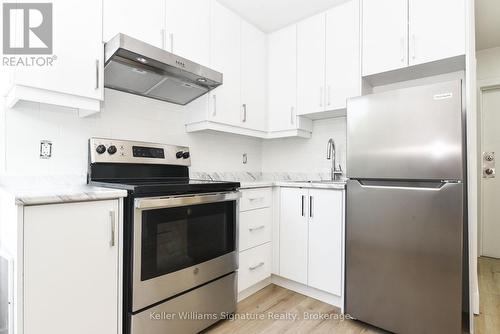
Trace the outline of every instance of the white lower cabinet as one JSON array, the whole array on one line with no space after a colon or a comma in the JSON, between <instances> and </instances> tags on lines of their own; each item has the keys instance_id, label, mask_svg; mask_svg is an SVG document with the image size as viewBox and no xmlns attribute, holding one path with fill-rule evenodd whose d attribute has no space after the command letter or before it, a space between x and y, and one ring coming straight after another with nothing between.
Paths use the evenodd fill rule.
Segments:
<instances>
[{"instance_id":1,"label":"white lower cabinet","mask_svg":"<svg viewBox=\"0 0 500 334\"><path fill-rule=\"evenodd\" d=\"M118 239L119 231L118 218L119 200L106 200L92 202L70 203L24 207L24 334L34 334L45 333L58 334L119 333L119 262Z\"/></svg>"},{"instance_id":2,"label":"white lower cabinet","mask_svg":"<svg viewBox=\"0 0 500 334\"><path fill-rule=\"evenodd\" d=\"M342 259L344 203L344 195L343 190L287 188L281 188L280 205L279 246L279 275L283 277L338 296L341 296L342 272Z\"/></svg>"},{"instance_id":3,"label":"white lower cabinet","mask_svg":"<svg viewBox=\"0 0 500 334\"><path fill-rule=\"evenodd\" d=\"M238 282L238 292L241 292L250 287L270 277L272 268L272 223L273 219L272 196L272 188L241 189L242 196L240 203L239 236L239 259Z\"/></svg>"}]
</instances>

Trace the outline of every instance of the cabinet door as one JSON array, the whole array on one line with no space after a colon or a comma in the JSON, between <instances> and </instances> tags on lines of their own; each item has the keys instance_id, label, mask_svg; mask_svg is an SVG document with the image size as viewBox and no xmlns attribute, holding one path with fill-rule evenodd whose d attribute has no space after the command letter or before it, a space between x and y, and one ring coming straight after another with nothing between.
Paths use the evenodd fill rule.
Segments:
<instances>
[{"instance_id":1,"label":"cabinet door","mask_svg":"<svg viewBox=\"0 0 500 334\"><path fill-rule=\"evenodd\" d=\"M118 215L118 200L24 207L24 334L46 333L59 334L118 333L118 244L118 226L115 227L115 244L111 245L112 233L112 212Z\"/></svg>"},{"instance_id":2,"label":"cabinet door","mask_svg":"<svg viewBox=\"0 0 500 334\"><path fill-rule=\"evenodd\" d=\"M297 24L297 109L298 115L302 115L324 111L325 109L325 14L321 13L304 20Z\"/></svg>"},{"instance_id":3,"label":"cabinet door","mask_svg":"<svg viewBox=\"0 0 500 334\"><path fill-rule=\"evenodd\" d=\"M342 231L343 209L343 198L342 191L318 189L312 189L309 191L310 209L309 236L308 269L308 285L321 290L326 291L339 296L341 295L342 269Z\"/></svg>"},{"instance_id":4,"label":"cabinet door","mask_svg":"<svg viewBox=\"0 0 500 334\"><path fill-rule=\"evenodd\" d=\"M346 100L351 97L361 95L360 50L359 6L359 0L352 0L335 7L328 11L326 15L326 110L332 110L346 108Z\"/></svg>"},{"instance_id":5,"label":"cabinet door","mask_svg":"<svg viewBox=\"0 0 500 334\"><path fill-rule=\"evenodd\" d=\"M408 65L407 54L408 27L407 22L408 5L407 0L363 0L362 17L362 24L363 76L384 72L404 67Z\"/></svg>"},{"instance_id":6,"label":"cabinet door","mask_svg":"<svg viewBox=\"0 0 500 334\"><path fill-rule=\"evenodd\" d=\"M269 57L268 58L268 78L269 96L268 105L269 131L275 131L288 130L297 128L296 106L297 86L297 64L296 60L297 50L297 34L296 25L291 25L269 35L268 46Z\"/></svg>"},{"instance_id":7,"label":"cabinet door","mask_svg":"<svg viewBox=\"0 0 500 334\"><path fill-rule=\"evenodd\" d=\"M241 25L241 72L242 70L241 85L242 123L244 127L263 131L267 130L267 39L266 34L250 24L242 20Z\"/></svg>"},{"instance_id":8,"label":"cabinet door","mask_svg":"<svg viewBox=\"0 0 500 334\"><path fill-rule=\"evenodd\" d=\"M465 27L465 0L441 0L437 1L427 0L410 0L409 3L409 65L415 65L465 54L465 38L466 34Z\"/></svg>"},{"instance_id":9,"label":"cabinet door","mask_svg":"<svg viewBox=\"0 0 500 334\"><path fill-rule=\"evenodd\" d=\"M102 5L100 1L58 0L54 0L52 8L53 12L53 54L56 58L51 66L20 66L16 68L15 79L15 84L57 92L95 99L103 99L103 66L102 21ZM34 2L47 2L45 1L30 1Z\"/></svg>"},{"instance_id":10,"label":"cabinet door","mask_svg":"<svg viewBox=\"0 0 500 334\"><path fill-rule=\"evenodd\" d=\"M307 215L307 190L296 188L281 188L280 211L280 276L287 278L300 283L307 284L307 253L308 243L307 236L308 232Z\"/></svg>"},{"instance_id":11,"label":"cabinet door","mask_svg":"<svg viewBox=\"0 0 500 334\"><path fill-rule=\"evenodd\" d=\"M185 0L181 1L175 0L166 0L166 49L182 57L206 66L210 65L209 56L210 58L210 1L204 0Z\"/></svg>"},{"instance_id":12,"label":"cabinet door","mask_svg":"<svg viewBox=\"0 0 500 334\"><path fill-rule=\"evenodd\" d=\"M223 73L223 84L210 93L209 113L211 120L231 125L240 125L242 112L240 101L241 75L241 19L234 13L220 4L216 0L212 0L211 5L211 42L210 51L211 65L214 69Z\"/></svg>"},{"instance_id":13,"label":"cabinet door","mask_svg":"<svg viewBox=\"0 0 500 334\"><path fill-rule=\"evenodd\" d=\"M108 41L118 33L123 33L132 37L161 48L165 48L165 17L164 0L144 0L139 2L135 0L103 0L103 27L104 25L103 38L104 42ZM92 1L97 4L101 5L99 1ZM73 19L75 15L69 15ZM89 2L82 2L87 5Z\"/></svg>"}]
</instances>

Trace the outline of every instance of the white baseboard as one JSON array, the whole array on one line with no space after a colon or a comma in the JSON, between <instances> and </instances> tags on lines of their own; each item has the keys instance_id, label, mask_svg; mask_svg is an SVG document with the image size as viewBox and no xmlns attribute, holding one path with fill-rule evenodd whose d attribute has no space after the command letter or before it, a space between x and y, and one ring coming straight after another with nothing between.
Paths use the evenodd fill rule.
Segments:
<instances>
[{"instance_id":1,"label":"white baseboard","mask_svg":"<svg viewBox=\"0 0 500 334\"><path fill-rule=\"evenodd\" d=\"M343 305L341 296L334 295L324 291L316 289L306 285L275 275L271 275L271 281L272 283L285 288L318 300L331 305L339 308L342 314L343 312Z\"/></svg>"},{"instance_id":2,"label":"white baseboard","mask_svg":"<svg viewBox=\"0 0 500 334\"><path fill-rule=\"evenodd\" d=\"M268 278L238 293L238 302L254 294L260 290L271 284L271 277L268 277Z\"/></svg>"}]
</instances>

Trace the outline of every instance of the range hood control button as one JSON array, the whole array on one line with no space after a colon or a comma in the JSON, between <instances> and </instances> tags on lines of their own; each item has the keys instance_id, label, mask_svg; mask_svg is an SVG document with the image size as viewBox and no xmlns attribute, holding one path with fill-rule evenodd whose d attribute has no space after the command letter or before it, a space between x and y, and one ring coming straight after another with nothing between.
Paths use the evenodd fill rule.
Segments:
<instances>
[{"instance_id":1,"label":"range hood control button","mask_svg":"<svg viewBox=\"0 0 500 334\"><path fill-rule=\"evenodd\" d=\"M101 144L102 145L98 145L96 148L96 152L99 154L102 154L106 152L106 148L105 146Z\"/></svg>"},{"instance_id":2,"label":"range hood control button","mask_svg":"<svg viewBox=\"0 0 500 334\"><path fill-rule=\"evenodd\" d=\"M188 159L190 157L190 153L188 152L184 152L182 156L184 160L185 159Z\"/></svg>"},{"instance_id":3,"label":"range hood control button","mask_svg":"<svg viewBox=\"0 0 500 334\"><path fill-rule=\"evenodd\" d=\"M112 145L108 147L107 152L111 155L115 154L117 151L117 150L116 146Z\"/></svg>"},{"instance_id":4,"label":"range hood control button","mask_svg":"<svg viewBox=\"0 0 500 334\"><path fill-rule=\"evenodd\" d=\"M176 154L176 158L179 159L183 157L184 152L182 151L178 151Z\"/></svg>"}]
</instances>

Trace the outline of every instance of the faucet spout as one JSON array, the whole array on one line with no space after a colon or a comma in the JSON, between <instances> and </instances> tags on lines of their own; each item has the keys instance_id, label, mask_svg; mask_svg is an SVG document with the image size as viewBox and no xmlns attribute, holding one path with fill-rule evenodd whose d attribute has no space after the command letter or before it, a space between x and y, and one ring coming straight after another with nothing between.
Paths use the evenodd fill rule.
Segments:
<instances>
[{"instance_id":1,"label":"faucet spout","mask_svg":"<svg viewBox=\"0 0 500 334\"><path fill-rule=\"evenodd\" d=\"M331 175L331 180L333 181L339 179L342 174L342 169L340 165L340 163L337 167L336 160L336 152L335 141L331 138L330 138L327 145L327 160L332 160Z\"/></svg>"}]
</instances>

